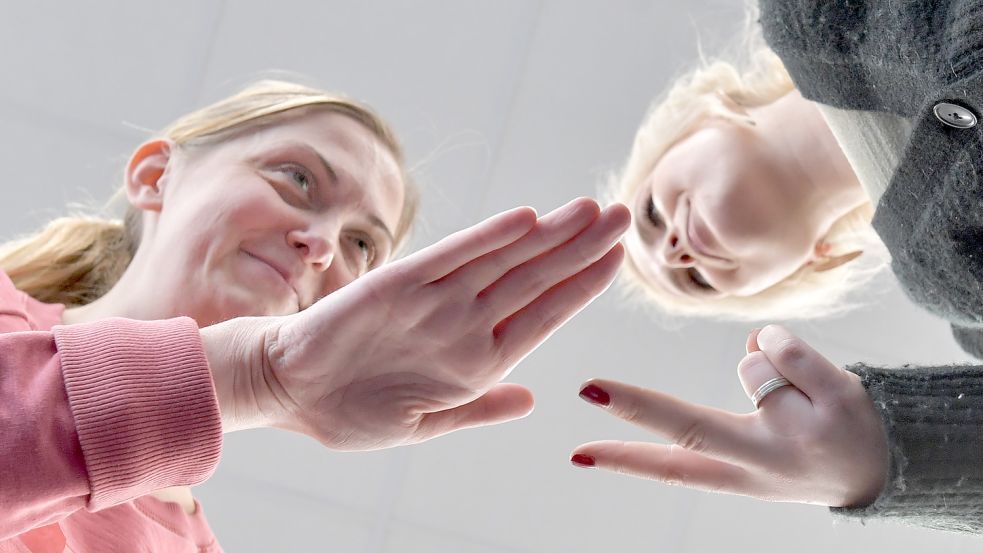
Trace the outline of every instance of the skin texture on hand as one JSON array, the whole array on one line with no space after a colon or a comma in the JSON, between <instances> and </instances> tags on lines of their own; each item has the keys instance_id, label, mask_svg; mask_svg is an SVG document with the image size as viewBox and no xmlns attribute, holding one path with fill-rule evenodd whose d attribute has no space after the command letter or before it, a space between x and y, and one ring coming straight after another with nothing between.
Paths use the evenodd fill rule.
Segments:
<instances>
[{"instance_id":1,"label":"skin texture on hand","mask_svg":"<svg viewBox=\"0 0 983 553\"><path fill-rule=\"evenodd\" d=\"M618 241L630 223L629 210L618 203L602 211L593 200L580 198L538 219L534 211L525 207L502 213L407 257L372 272L294 315L274 318L237 319L201 330L210 362L215 354L216 387L227 430L269 425L310 435L329 448L348 450L376 449L423 441L458 429L499 423L525 416L533 409L532 393L522 386L499 382L528 354L610 285L622 260L624 251Z\"/></svg>"},{"instance_id":2,"label":"skin texture on hand","mask_svg":"<svg viewBox=\"0 0 983 553\"><path fill-rule=\"evenodd\" d=\"M600 441L582 445L574 451L573 463L703 490L743 495L768 500L839 506L861 506L871 503L883 489L889 468L886 434L880 417L857 376L838 367L782 327L771 325L749 336L748 353L738 366L738 374L749 397L767 380L784 375L792 384L768 394L753 413L737 414L693 404L660 392L605 380L592 380L585 385L581 396L616 416L650 430L674 443L662 444L636 442Z\"/></svg>"}]
</instances>

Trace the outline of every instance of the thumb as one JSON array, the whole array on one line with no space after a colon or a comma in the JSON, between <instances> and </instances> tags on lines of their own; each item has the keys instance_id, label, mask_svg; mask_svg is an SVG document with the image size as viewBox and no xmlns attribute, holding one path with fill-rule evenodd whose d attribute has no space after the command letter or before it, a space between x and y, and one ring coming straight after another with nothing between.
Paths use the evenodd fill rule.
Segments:
<instances>
[{"instance_id":1,"label":"thumb","mask_svg":"<svg viewBox=\"0 0 983 553\"><path fill-rule=\"evenodd\" d=\"M511 383L498 383L483 395L468 403L448 410L426 414L420 424L421 441L462 429L498 424L522 418L531 413L534 406L533 393L526 387Z\"/></svg>"},{"instance_id":2,"label":"thumb","mask_svg":"<svg viewBox=\"0 0 983 553\"><path fill-rule=\"evenodd\" d=\"M768 325L757 334L757 343L761 351L782 376L786 378L812 400L823 402L838 397L843 388L850 383L847 373L824 357L803 340L779 325Z\"/></svg>"}]
</instances>

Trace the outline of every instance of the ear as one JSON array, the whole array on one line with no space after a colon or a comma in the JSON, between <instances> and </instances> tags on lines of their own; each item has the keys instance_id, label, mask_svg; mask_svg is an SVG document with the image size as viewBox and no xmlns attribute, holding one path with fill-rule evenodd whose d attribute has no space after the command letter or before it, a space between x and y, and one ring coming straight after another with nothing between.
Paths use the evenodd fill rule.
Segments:
<instances>
[{"instance_id":1,"label":"ear","mask_svg":"<svg viewBox=\"0 0 983 553\"><path fill-rule=\"evenodd\" d=\"M728 94L722 90L717 89L714 93L721 103L723 105L728 109L733 112L743 116L750 117L750 114L746 107L736 101Z\"/></svg>"},{"instance_id":2,"label":"ear","mask_svg":"<svg viewBox=\"0 0 983 553\"><path fill-rule=\"evenodd\" d=\"M814 272L822 272L830 270L840 266L862 255L863 250L852 251L841 255L835 256L828 255L832 247L824 242L820 242L816 245L815 252L816 257L808 262Z\"/></svg>"},{"instance_id":3,"label":"ear","mask_svg":"<svg viewBox=\"0 0 983 553\"><path fill-rule=\"evenodd\" d=\"M714 92L714 94L724 108L734 114L739 115L748 126L756 126L756 121L752 118L751 114L746 107L735 100L727 93L719 89Z\"/></svg>"},{"instance_id":4,"label":"ear","mask_svg":"<svg viewBox=\"0 0 983 553\"><path fill-rule=\"evenodd\" d=\"M139 146L130 159L126 170L125 181L126 195L131 205L138 209L146 211L161 211L163 202L164 176L170 162L174 145L172 141L165 139L154 139Z\"/></svg>"}]
</instances>

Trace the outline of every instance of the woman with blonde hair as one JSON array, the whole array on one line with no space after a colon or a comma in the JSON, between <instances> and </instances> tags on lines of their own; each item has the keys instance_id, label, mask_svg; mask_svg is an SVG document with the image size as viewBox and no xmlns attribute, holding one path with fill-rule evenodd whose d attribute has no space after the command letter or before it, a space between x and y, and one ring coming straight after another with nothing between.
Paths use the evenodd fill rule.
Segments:
<instances>
[{"instance_id":1,"label":"woman with blonde hair","mask_svg":"<svg viewBox=\"0 0 983 553\"><path fill-rule=\"evenodd\" d=\"M632 207L635 223L627 236L627 262L623 280L634 297L657 306L667 315L707 316L739 320L811 318L845 311L847 293L861 285L887 264L884 249L869 223L875 208L817 106L801 97L777 56L752 37L747 58L739 64L718 60L704 65L682 77L653 106L638 131L627 164L609 185L609 196Z\"/></svg>"},{"instance_id":2,"label":"woman with blonde hair","mask_svg":"<svg viewBox=\"0 0 983 553\"><path fill-rule=\"evenodd\" d=\"M383 268L408 234L417 207L398 143L389 127L368 108L354 101L292 83L265 81L184 117L135 150L126 168L123 191L131 207L122 222L72 218L56 220L40 233L7 245L0 254L0 499L0 552L121 551L221 551L188 487L207 479L218 463L223 433L257 427L274 427L306 434L332 450L364 450L410 444L464 428L493 424L525 416L533 406L529 389L499 381L526 355L609 284L623 256L618 241L630 218L623 205L601 210L593 200L578 199L539 219L529 207L505 212Z\"/></svg>"},{"instance_id":3,"label":"woman with blonde hair","mask_svg":"<svg viewBox=\"0 0 983 553\"><path fill-rule=\"evenodd\" d=\"M841 369L798 337L776 324L751 331L737 373L755 411L733 413L691 403L664 393L606 380L591 380L580 389L582 398L669 440L670 444L605 441L584 444L575 450L571 462L716 492L739 494L761 499L826 505L848 518L892 520L955 532L983 534L983 461L983 366L955 364L885 368L860 363ZM963 349L983 358L983 140L978 119L983 111L983 55L979 31L982 20L977 2L818 2L814 0L761 0L760 20L768 45L778 54L804 97L823 104L823 112L877 209L872 224L891 256L891 268L909 298L948 322ZM697 228L690 245L705 257L722 251ZM780 123L795 128L797 119L782 119ZM804 216L801 225L813 228Z\"/></svg>"}]
</instances>

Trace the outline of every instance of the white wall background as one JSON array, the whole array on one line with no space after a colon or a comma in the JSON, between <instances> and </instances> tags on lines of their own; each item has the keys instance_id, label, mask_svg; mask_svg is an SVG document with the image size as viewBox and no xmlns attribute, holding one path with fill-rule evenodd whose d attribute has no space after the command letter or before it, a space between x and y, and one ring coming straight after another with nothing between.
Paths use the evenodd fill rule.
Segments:
<instances>
[{"instance_id":1,"label":"white wall background","mask_svg":"<svg viewBox=\"0 0 983 553\"><path fill-rule=\"evenodd\" d=\"M525 203L545 211L577 195L594 193L602 176L621 162L651 97L697 57L697 29L709 53L727 44L742 20L741 0L575 0L258 1L206 0L65 2L0 2L0 172L0 237L27 232L74 202L102 201L113 191L128 153L153 129L274 69L296 72L371 103L395 124L413 160L420 162L425 214L416 239L417 247L506 207ZM924 530L877 524L834 523L824 507L764 503L737 497L716 496L569 466L569 449L583 441L602 438L648 439L643 433L604 415L577 399L578 384L592 375L623 379L724 408L746 410L749 406L734 373L749 325L691 323L667 330L611 293L599 300L525 361L510 378L533 388L539 403L533 416L510 425L461 433L411 448L360 454L333 453L300 436L264 430L228 436L218 474L196 491L222 544L229 552L340 551L364 553L638 551L693 552L972 551L978 541ZM838 319L790 326L839 363L866 360L888 364L965 360L943 325L907 303L886 274L870 296L878 304Z\"/></svg>"}]
</instances>

